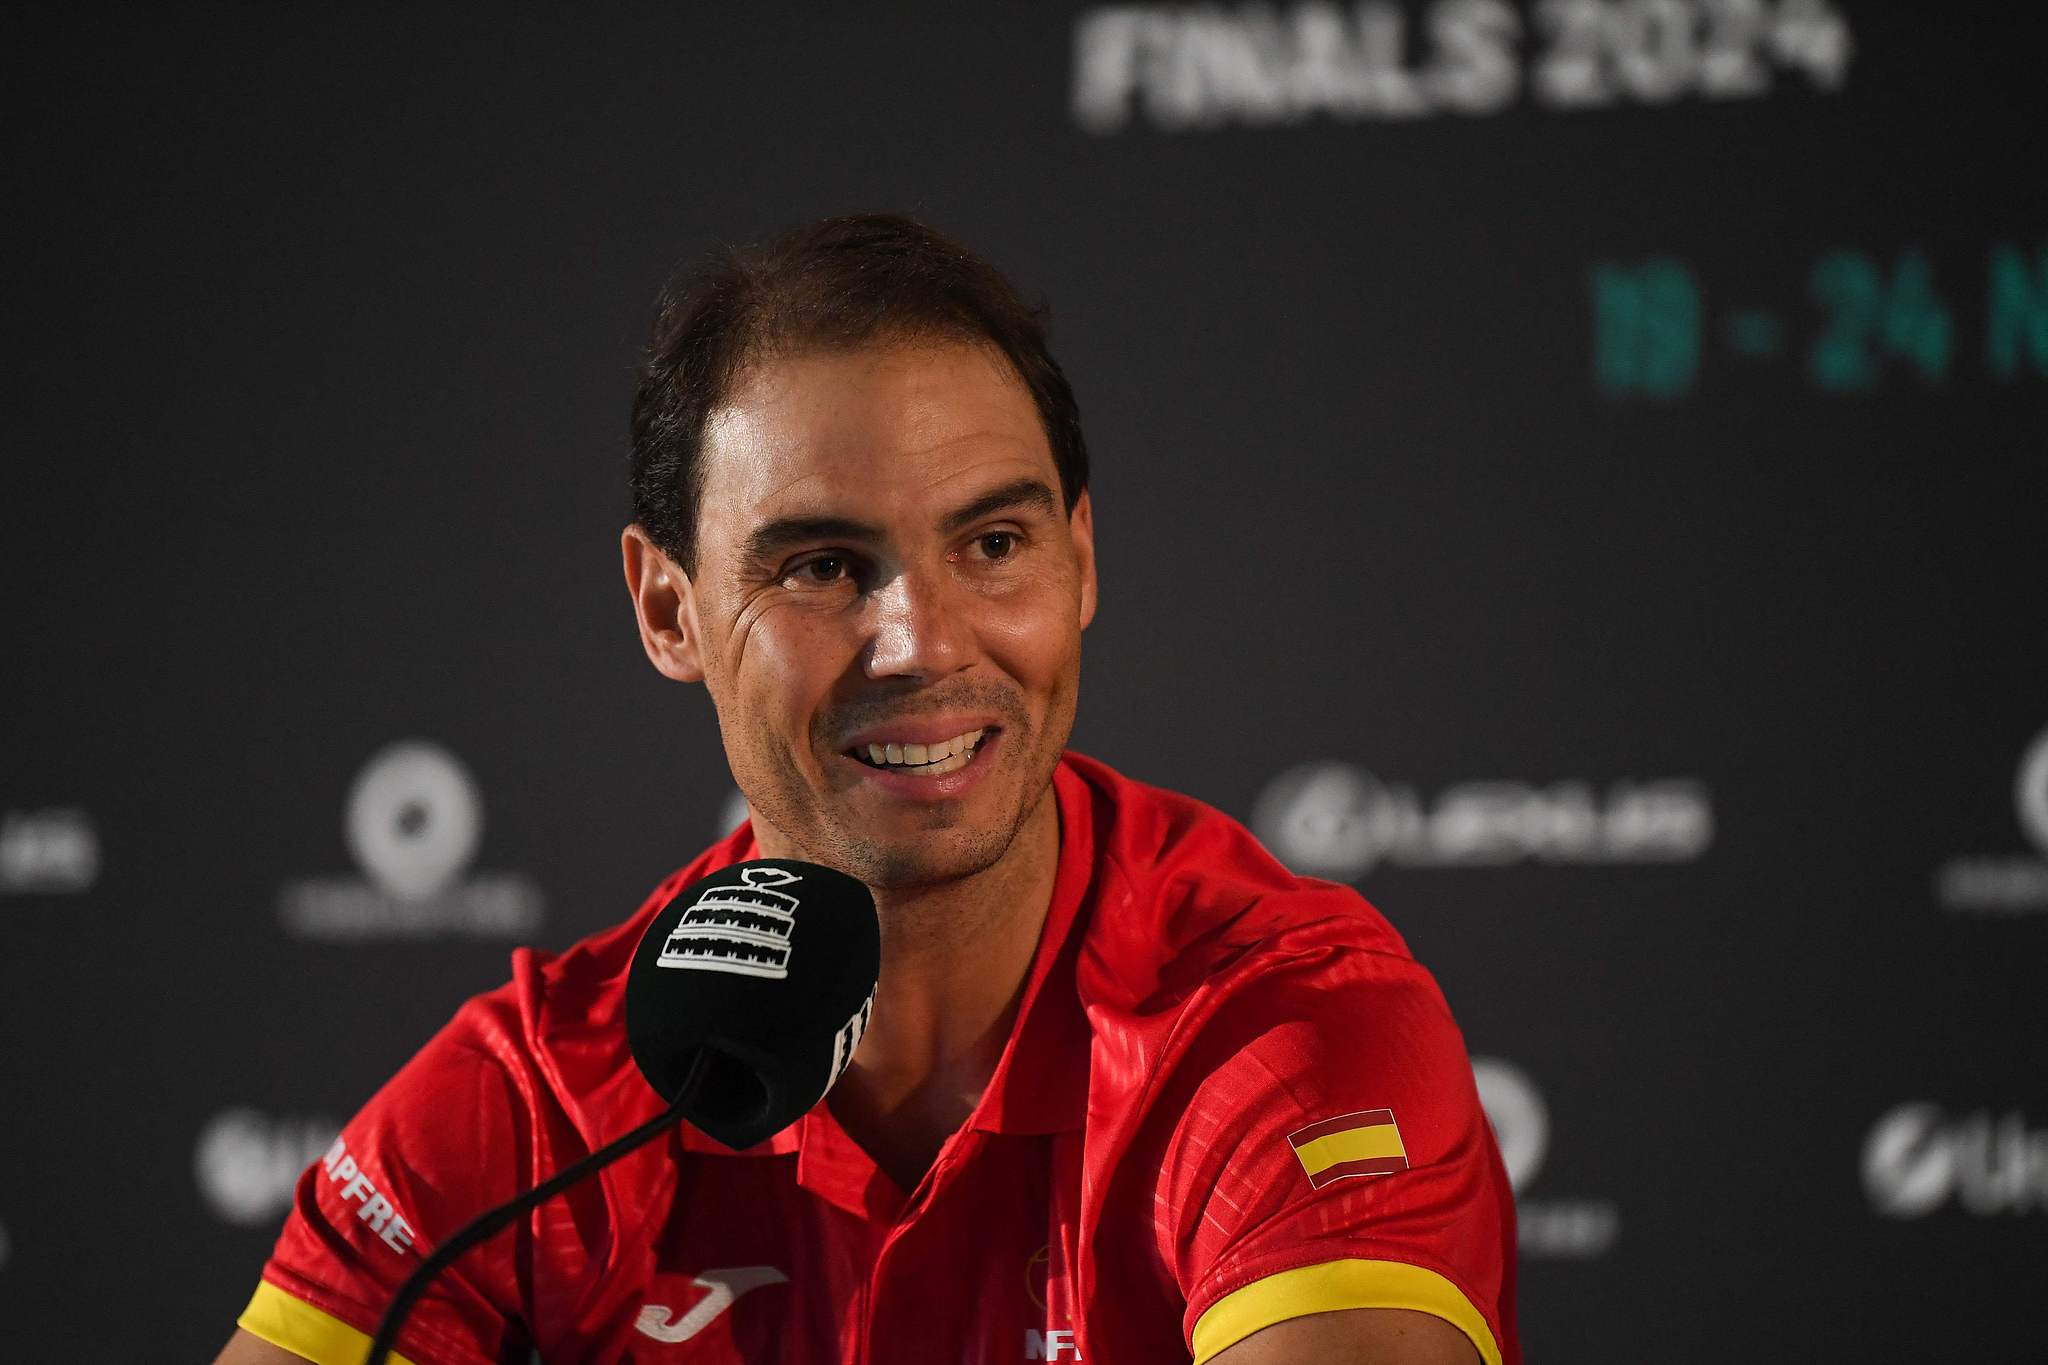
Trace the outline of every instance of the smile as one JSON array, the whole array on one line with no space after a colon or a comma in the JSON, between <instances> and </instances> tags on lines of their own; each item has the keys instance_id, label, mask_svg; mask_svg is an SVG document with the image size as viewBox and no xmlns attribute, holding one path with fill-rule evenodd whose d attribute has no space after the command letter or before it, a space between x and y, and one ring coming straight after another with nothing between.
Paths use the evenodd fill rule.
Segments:
<instances>
[{"instance_id":1,"label":"smile","mask_svg":"<svg viewBox=\"0 0 2048 1365\"><path fill-rule=\"evenodd\" d=\"M871 744L848 751L848 756L877 769L926 777L937 777L965 767L973 758L977 745L986 733L985 729L976 729L933 744Z\"/></svg>"}]
</instances>

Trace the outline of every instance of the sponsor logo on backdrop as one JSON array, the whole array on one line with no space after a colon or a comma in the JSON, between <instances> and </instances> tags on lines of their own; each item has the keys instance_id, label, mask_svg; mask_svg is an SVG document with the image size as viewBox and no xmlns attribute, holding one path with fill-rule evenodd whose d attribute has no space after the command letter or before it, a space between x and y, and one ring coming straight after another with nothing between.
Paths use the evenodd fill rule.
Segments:
<instances>
[{"instance_id":1,"label":"sponsor logo on backdrop","mask_svg":"<svg viewBox=\"0 0 2048 1365\"><path fill-rule=\"evenodd\" d=\"M716 837L722 838L729 834L743 822L750 818L750 811L744 794L735 787L727 797L719 815L719 825L715 832Z\"/></svg>"},{"instance_id":2,"label":"sponsor logo on backdrop","mask_svg":"<svg viewBox=\"0 0 2048 1365\"><path fill-rule=\"evenodd\" d=\"M1877 1120L1863 1146L1862 1180L1873 1209L1883 1216L1905 1220L1922 1218L1951 1206L1978 1218L2048 1212L2048 1131L2030 1128L2024 1115L2014 1110L1998 1115L1985 1109L1954 1116L1932 1102L1911 1102L1897 1106Z\"/></svg>"},{"instance_id":3,"label":"sponsor logo on backdrop","mask_svg":"<svg viewBox=\"0 0 2048 1365\"><path fill-rule=\"evenodd\" d=\"M1935 881L1937 900L1948 911L2000 915L2025 914L2048 910L2048 729L2042 730L2023 751L2014 778L2015 815L2021 834L2039 850L2039 856L2017 855L1966 856L1950 860L1937 870Z\"/></svg>"},{"instance_id":4,"label":"sponsor logo on backdrop","mask_svg":"<svg viewBox=\"0 0 2048 1365\"><path fill-rule=\"evenodd\" d=\"M238 1226L264 1226L276 1223L289 1208L299 1175L336 1141L339 1125L329 1118L314 1116L272 1115L250 1108L236 1107L217 1114L200 1132L194 1155L195 1178L203 1201L221 1221Z\"/></svg>"},{"instance_id":5,"label":"sponsor logo on backdrop","mask_svg":"<svg viewBox=\"0 0 2048 1365\"><path fill-rule=\"evenodd\" d=\"M1381 0L1321 3L1112 5L1085 10L1075 23L1070 111L1079 128L1102 136L1138 123L1177 133L1233 126L1274 127L1325 119L1339 123L1412 121L1448 115L1493 116L1523 105L1569 112L1693 100L1752 100L1792 87L1832 93L1844 84L1855 44L1847 18L1831 0L1431 0L1416 6Z\"/></svg>"},{"instance_id":6,"label":"sponsor logo on backdrop","mask_svg":"<svg viewBox=\"0 0 2048 1365\"><path fill-rule=\"evenodd\" d=\"M518 872L471 872L483 829L481 793L464 765L447 749L425 740L395 743L374 755L356 778L344 808L344 838L363 875L306 877L287 883L280 892L279 915L287 933L321 941L461 935L485 938L520 938L532 935L543 921L544 897L532 879Z\"/></svg>"},{"instance_id":7,"label":"sponsor logo on backdrop","mask_svg":"<svg viewBox=\"0 0 2048 1365\"><path fill-rule=\"evenodd\" d=\"M100 843L90 815L80 808L66 807L26 811L9 810L0 816L0 894L77 894L91 889L100 870Z\"/></svg>"},{"instance_id":8,"label":"sponsor logo on backdrop","mask_svg":"<svg viewBox=\"0 0 2048 1365\"><path fill-rule=\"evenodd\" d=\"M1592 1259L1607 1254L1618 1238L1620 1222L1618 1205L1607 1200L1536 1197L1527 1192L1539 1173L1550 1145L1550 1111L1530 1076L1515 1064L1498 1058L1473 1058L1473 1069L1477 1088L1516 1197L1516 1211L1521 1254L1532 1259Z\"/></svg>"},{"instance_id":9,"label":"sponsor logo on backdrop","mask_svg":"<svg viewBox=\"0 0 2048 1365\"><path fill-rule=\"evenodd\" d=\"M1715 822L1705 783L1685 778L1615 781L1604 785L1578 780L1539 783L1505 780L1465 781L1430 794L1406 783L1385 783L1356 765L1326 760L1289 769L1271 781L1254 806L1253 829L1274 854L1298 873L1354 882L1382 863L1418 868L1496 866L1525 862L1596 865L1688 862L1702 855L1712 842Z\"/></svg>"}]
</instances>

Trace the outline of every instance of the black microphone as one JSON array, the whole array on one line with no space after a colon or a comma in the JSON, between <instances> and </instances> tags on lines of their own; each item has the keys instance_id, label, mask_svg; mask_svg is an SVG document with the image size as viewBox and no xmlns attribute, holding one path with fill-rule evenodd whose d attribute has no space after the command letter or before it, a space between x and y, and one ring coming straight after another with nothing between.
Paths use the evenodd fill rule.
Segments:
<instances>
[{"instance_id":1,"label":"black microphone","mask_svg":"<svg viewBox=\"0 0 2048 1365\"><path fill-rule=\"evenodd\" d=\"M734 1150L754 1145L797 1120L826 1094L847 1067L871 1017L880 964L880 930L872 894L863 883L834 869L792 860L768 859L731 865L685 888L654 917L636 949L626 980L626 1029L631 1053L647 1081L669 1105L663 1113L503 1205L481 1214L443 1243L409 1276L386 1308L365 1363L384 1365L410 1309L436 1276L465 1251L511 1224L521 1214L684 1120Z\"/></svg>"}]
</instances>

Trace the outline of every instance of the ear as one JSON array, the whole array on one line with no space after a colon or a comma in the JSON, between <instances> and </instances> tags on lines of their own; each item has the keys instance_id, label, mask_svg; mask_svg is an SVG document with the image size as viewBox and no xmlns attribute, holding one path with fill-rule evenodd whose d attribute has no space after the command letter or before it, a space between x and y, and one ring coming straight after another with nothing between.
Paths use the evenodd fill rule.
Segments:
<instances>
[{"instance_id":1,"label":"ear","mask_svg":"<svg viewBox=\"0 0 2048 1365\"><path fill-rule=\"evenodd\" d=\"M1096 611L1098 597L1091 500L1088 491L1083 490L1069 516L1069 528L1081 574L1079 624L1083 630L1089 625Z\"/></svg>"},{"instance_id":2,"label":"ear","mask_svg":"<svg viewBox=\"0 0 2048 1365\"><path fill-rule=\"evenodd\" d=\"M700 683L705 677L700 627L689 579L635 522L622 531L621 545L625 578L633 602L644 651L657 670L672 680Z\"/></svg>"}]
</instances>

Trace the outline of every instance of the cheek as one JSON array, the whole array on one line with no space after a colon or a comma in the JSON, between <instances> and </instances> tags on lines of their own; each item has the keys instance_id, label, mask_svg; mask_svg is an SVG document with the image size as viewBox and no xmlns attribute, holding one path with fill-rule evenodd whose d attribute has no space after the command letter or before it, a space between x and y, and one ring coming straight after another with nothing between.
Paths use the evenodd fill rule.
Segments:
<instances>
[{"instance_id":1,"label":"cheek","mask_svg":"<svg viewBox=\"0 0 2048 1365\"><path fill-rule=\"evenodd\" d=\"M1070 590L1041 592L1023 600L1012 599L987 622L983 637L990 651L1007 673L1025 685L1042 687L1056 682L1069 670L1078 652L1080 635L1076 602Z\"/></svg>"},{"instance_id":2,"label":"cheek","mask_svg":"<svg viewBox=\"0 0 2048 1365\"><path fill-rule=\"evenodd\" d=\"M735 683L751 712L772 725L786 718L800 719L812 715L843 667L848 648L841 632L801 613L770 613L751 624L739 655Z\"/></svg>"}]
</instances>

